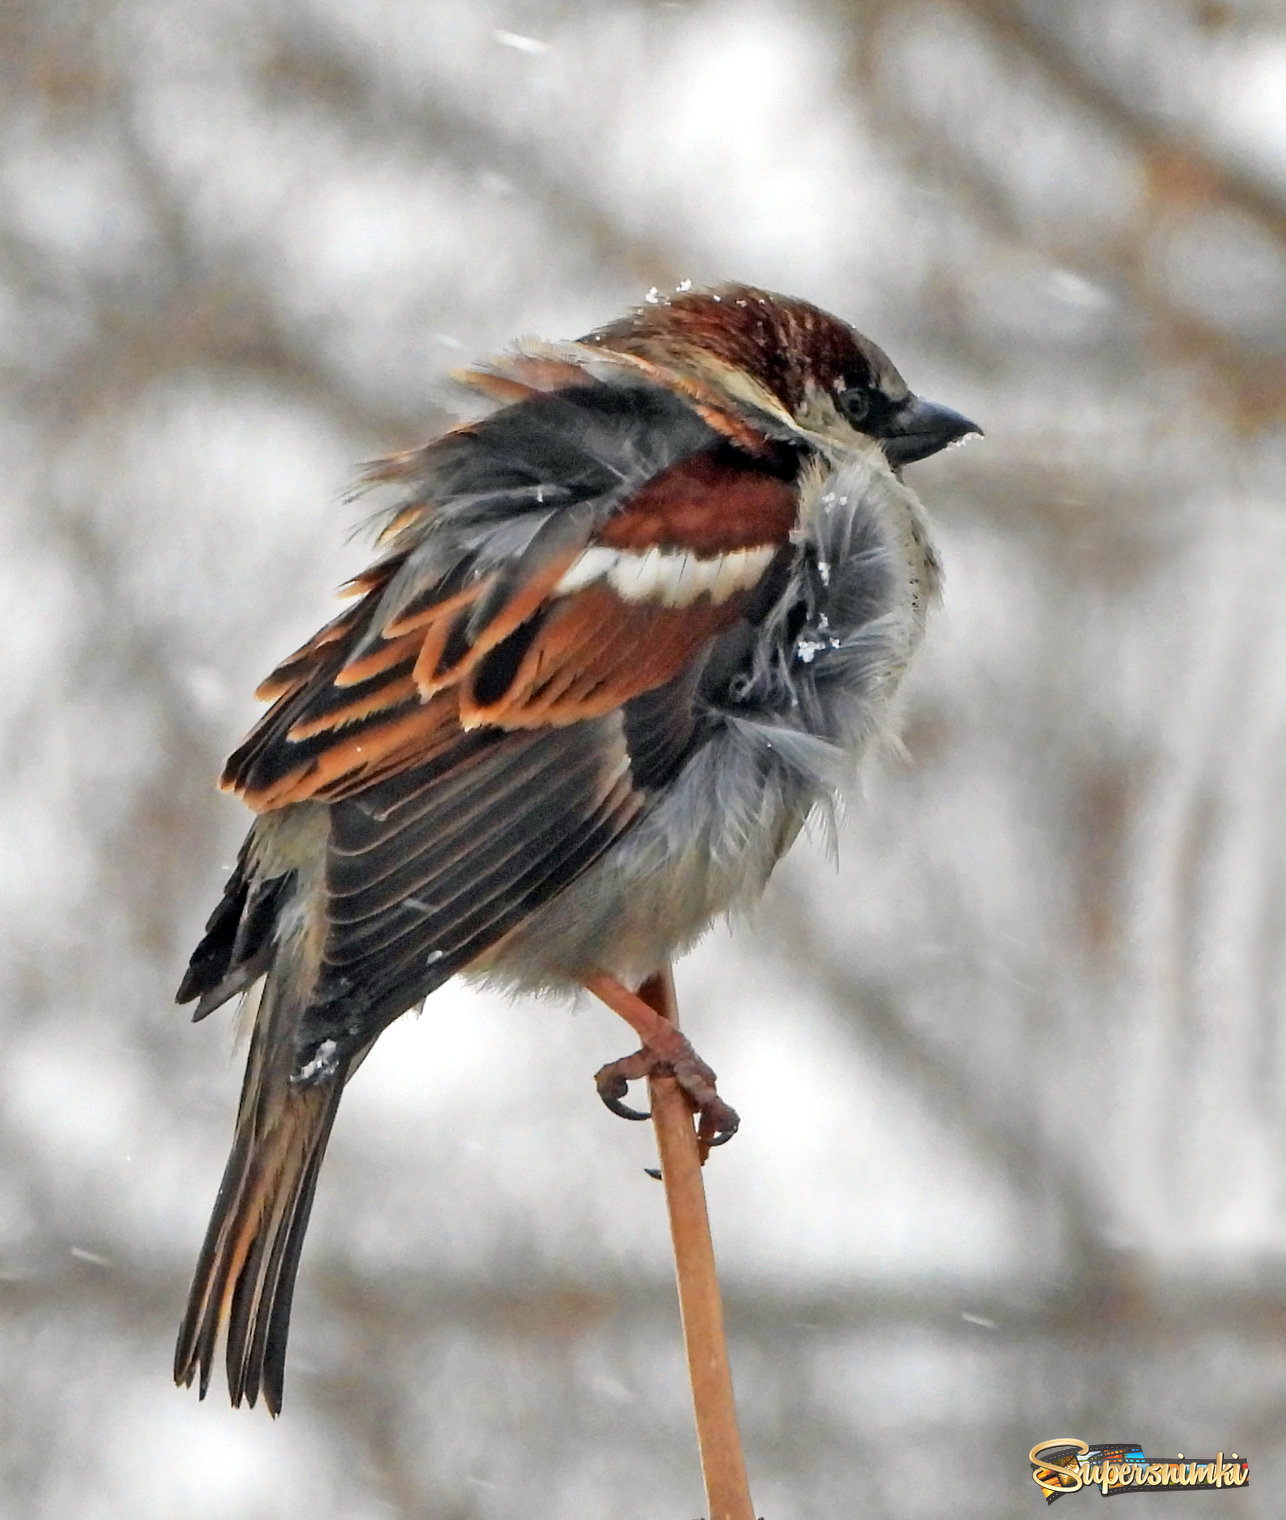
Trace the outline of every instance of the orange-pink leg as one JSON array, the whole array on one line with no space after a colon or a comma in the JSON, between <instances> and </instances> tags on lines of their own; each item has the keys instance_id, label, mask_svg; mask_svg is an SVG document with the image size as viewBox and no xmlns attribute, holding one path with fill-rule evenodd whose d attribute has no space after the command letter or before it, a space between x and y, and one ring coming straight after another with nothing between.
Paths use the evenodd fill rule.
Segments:
<instances>
[{"instance_id":1,"label":"orange-pink leg","mask_svg":"<svg viewBox=\"0 0 1286 1520\"><path fill-rule=\"evenodd\" d=\"M637 1121L650 1117L624 1104L629 1082L653 1075L673 1075L699 1115L698 1135L705 1146L718 1145L732 1138L740 1123L737 1113L717 1095L715 1073L696 1053L687 1038L645 998L649 983L636 995L611 975L601 973L585 978L584 986L632 1026L643 1042L643 1048L633 1054L603 1066L594 1078L602 1101L617 1115Z\"/></svg>"}]
</instances>

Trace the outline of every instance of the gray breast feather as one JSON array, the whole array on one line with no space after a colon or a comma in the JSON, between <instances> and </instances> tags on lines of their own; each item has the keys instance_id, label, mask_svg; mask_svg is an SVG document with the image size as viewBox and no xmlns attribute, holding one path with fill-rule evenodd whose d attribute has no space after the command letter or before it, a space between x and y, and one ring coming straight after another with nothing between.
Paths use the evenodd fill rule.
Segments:
<instances>
[{"instance_id":1,"label":"gray breast feather","mask_svg":"<svg viewBox=\"0 0 1286 1520\"><path fill-rule=\"evenodd\" d=\"M702 688L704 735L672 782L619 844L475 969L512 985L532 987L609 970L631 986L691 945L717 915L752 905L813 809L832 806L870 744L888 731L899 680L922 635L926 607L937 591L938 571L920 503L874 450L805 481L795 555L786 587L757 627L741 630L734 664L721 667L717 648Z\"/></svg>"}]
</instances>

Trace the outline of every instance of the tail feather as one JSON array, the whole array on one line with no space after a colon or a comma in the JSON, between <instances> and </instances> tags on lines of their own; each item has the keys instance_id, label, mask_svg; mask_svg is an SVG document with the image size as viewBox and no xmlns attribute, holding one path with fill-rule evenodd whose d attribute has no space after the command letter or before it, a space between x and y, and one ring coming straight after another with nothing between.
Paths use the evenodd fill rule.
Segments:
<instances>
[{"instance_id":1,"label":"tail feather","mask_svg":"<svg viewBox=\"0 0 1286 1520\"><path fill-rule=\"evenodd\" d=\"M264 1395L269 1408L277 1412L281 1405L287 1340L296 1277L316 1185L325 1148L325 1139L315 1149L303 1175L296 1205L287 1230L282 1232L273 1253L271 1309L257 1320L251 1351L252 1362L263 1369ZM333 1103L326 1121L327 1137L335 1115L342 1084L336 1084Z\"/></svg>"},{"instance_id":2,"label":"tail feather","mask_svg":"<svg viewBox=\"0 0 1286 1520\"><path fill-rule=\"evenodd\" d=\"M197 1375L200 1397L207 1394L219 1331L227 1326L227 1378L232 1404L255 1403L261 1392L271 1413L280 1413L289 1318L295 1279L320 1167L347 1075L343 1070L309 1087L291 1084L290 1057L293 1041L284 1038L278 990L270 973L252 1042L233 1145L201 1251L175 1352L175 1382L188 1386Z\"/></svg>"}]
</instances>

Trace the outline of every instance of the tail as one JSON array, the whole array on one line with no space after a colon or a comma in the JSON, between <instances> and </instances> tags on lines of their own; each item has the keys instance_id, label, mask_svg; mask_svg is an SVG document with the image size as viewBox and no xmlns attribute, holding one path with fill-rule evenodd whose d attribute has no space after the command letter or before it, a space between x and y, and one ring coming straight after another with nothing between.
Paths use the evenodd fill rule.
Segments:
<instances>
[{"instance_id":1,"label":"tail","mask_svg":"<svg viewBox=\"0 0 1286 1520\"><path fill-rule=\"evenodd\" d=\"M261 1393L274 1417L281 1409L287 1339L295 1280L319 1170L348 1072L344 1068L308 1086L290 1082L298 1008L277 967L269 971L259 1005L231 1151L198 1262L176 1348L174 1381L188 1387L199 1371L199 1396L206 1396L219 1331L226 1324L227 1381L233 1406L245 1398L252 1407Z\"/></svg>"}]
</instances>

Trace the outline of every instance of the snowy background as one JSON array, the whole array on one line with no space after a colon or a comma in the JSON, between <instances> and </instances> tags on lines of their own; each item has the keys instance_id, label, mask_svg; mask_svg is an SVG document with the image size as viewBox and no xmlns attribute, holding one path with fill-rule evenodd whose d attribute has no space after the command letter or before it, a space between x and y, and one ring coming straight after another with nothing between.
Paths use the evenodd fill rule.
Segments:
<instances>
[{"instance_id":1,"label":"snowy background","mask_svg":"<svg viewBox=\"0 0 1286 1520\"><path fill-rule=\"evenodd\" d=\"M1286 12L1271 0L866 0L578 0L17 1L0 16L0 599L0 1514L7 1520L245 1520L305 1514L320 1520L688 1520L703 1508L650 1133L604 1112L589 1077L630 1043L605 1009L496 1001L449 987L384 1037L344 1101L304 1256L282 1420L170 1387L171 1342L229 1138L241 1066L227 1014L193 1029L171 995L247 821L212 781L254 714L253 685L331 611L330 590L362 562L361 507L344 499L360 462L423 439L451 416L447 370L523 335L576 336L660 286L739 277L839 311L887 347L914 387L980 420L988 438L913 469L938 526L948 585L908 699L909 764L877 767L843 827L838 871L819 840L796 848L752 926L717 931L678 971L685 1022L745 1124L707 1171L756 1506L768 1519L1037 1515L1027 1448L1057 1435L1140 1441L1151 1455L1249 1455L1249 1492L1150 1500L1156 1519L1279 1515L1286 1453Z\"/></svg>"}]
</instances>

